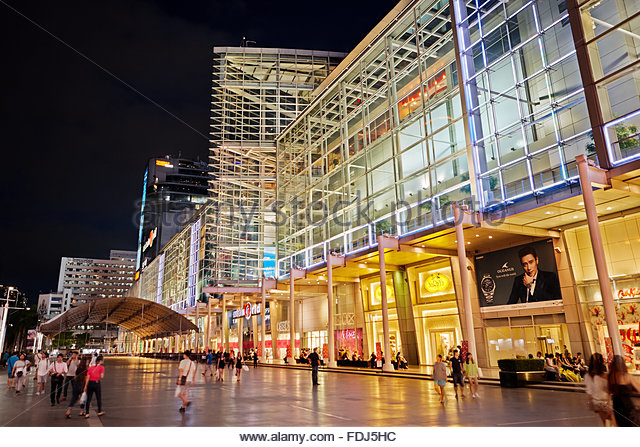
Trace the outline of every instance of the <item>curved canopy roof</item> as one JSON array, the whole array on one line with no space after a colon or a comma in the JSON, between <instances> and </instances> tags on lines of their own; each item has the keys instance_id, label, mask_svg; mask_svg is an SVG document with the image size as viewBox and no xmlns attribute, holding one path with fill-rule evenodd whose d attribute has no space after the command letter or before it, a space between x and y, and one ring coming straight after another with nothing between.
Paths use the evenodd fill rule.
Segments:
<instances>
[{"instance_id":1,"label":"curved canopy roof","mask_svg":"<svg viewBox=\"0 0 640 447\"><path fill-rule=\"evenodd\" d=\"M132 297L113 297L98 299L70 309L40 326L40 332L46 335L54 335L69 330L75 326L88 324L107 323L120 326L142 338L151 338L168 336L193 330L198 331L198 327L182 315L163 305L144 299Z\"/></svg>"}]
</instances>

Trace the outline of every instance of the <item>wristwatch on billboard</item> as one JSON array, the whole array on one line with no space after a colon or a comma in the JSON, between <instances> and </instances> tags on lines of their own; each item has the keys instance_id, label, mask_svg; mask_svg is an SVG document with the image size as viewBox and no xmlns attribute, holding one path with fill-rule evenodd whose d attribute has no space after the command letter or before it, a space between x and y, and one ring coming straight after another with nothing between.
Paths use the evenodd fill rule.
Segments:
<instances>
[{"instance_id":1,"label":"wristwatch on billboard","mask_svg":"<svg viewBox=\"0 0 640 447\"><path fill-rule=\"evenodd\" d=\"M493 304L493 299L496 286L494 279L492 278L490 274L485 274L482 278L480 283L480 287L483 294L485 298L486 304Z\"/></svg>"}]
</instances>

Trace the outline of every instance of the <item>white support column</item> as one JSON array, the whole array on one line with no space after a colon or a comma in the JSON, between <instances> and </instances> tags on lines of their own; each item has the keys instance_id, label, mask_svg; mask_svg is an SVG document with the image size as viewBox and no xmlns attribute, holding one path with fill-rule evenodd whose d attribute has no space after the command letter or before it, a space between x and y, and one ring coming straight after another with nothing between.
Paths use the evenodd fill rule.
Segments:
<instances>
[{"instance_id":1,"label":"white support column","mask_svg":"<svg viewBox=\"0 0 640 447\"><path fill-rule=\"evenodd\" d=\"M328 362L328 367L337 367L337 363L335 357L335 344L334 321L334 314L335 304L333 298L333 265L342 266L346 265L344 257L340 257L333 255L328 255L327 260L327 275L328 281L327 285L328 303L328 353L329 357Z\"/></svg>"},{"instance_id":2,"label":"white support column","mask_svg":"<svg viewBox=\"0 0 640 447\"><path fill-rule=\"evenodd\" d=\"M265 353L266 345L265 343L266 329L265 317L266 313L266 279L263 278L262 282L261 291L261 319L260 342L261 349L260 354L260 361L265 363L266 357Z\"/></svg>"},{"instance_id":3,"label":"white support column","mask_svg":"<svg viewBox=\"0 0 640 447\"><path fill-rule=\"evenodd\" d=\"M242 315L237 319L236 324L237 324L238 342L238 354L242 356L243 354L243 335L244 315ZM243 310L244 302L244 297L241 296L240 301L240 310Z\"/></svg>"},{"instance_id":4,"label":"white support column","mask_svg":"<svg viewBox=\"0 0 640 447\"><path fill-rule=\"evenodd\" d=\"M294 292L295 278L305 278L307 273L303 270L299 269L290 268L290 298L289 313L290 333L290 337L291 355L287 359L288 364L295 364L295 343L296 339L295 324L295 309Z\"/></svg>"},{"instance_id":5,"label":"white support column","mask_svg":"<svg viewBox=\"0 0 640 447\"><path fill-rule=\"evenodd\" d=\"M207 321L206 334L205 349L211 349L210 343L210 339L211 317L211 297L209 297L207 304Z\"/></svg>"},{"instance_id":6,"label":"white support column","mask_svg":"<svg viewBox=\"0 0 640 447\"><path fill-rule=\"evenodd\" d=\"M199 353L200 344L199 346L200 337L199 318L199 303L197 300L195 304L196 306L195 313L196 317L196 321L195 321L197 329L195 335L195 353Z\"/></svg>"},{"instance_id":7,"label":"white support column","mask_svg":"<svg viewBox=\"0 0 640 447\"><path fill-rule=\"evenodd\" d=\"M223 349L225 352L229 352L228 329L228 321L226 307L226 298L223 294L222 303L223 301L222 314L222 339Z\"/></svg>"},{"instance_id":8,"label":"white support column","mask_svg":"<svg viewBox=\"0 0 640 447\"><path fill-rule=\"evenodd\" d=\"M462 290L464 313L464 319L467 332L467 339L469 346L469 352L473 353L473 358L478 359L477 354L475 338L475 332L469 286L469 272L467 268L467 263L463 225L465 218L465 210L457 203L453 205L455 229L457 244L457 252Z\"/></svg>"},{"instance_id":9,"label":"white support column","mask_svg":"<svg viewBox=\"0 0 640 447\"><path fill-rule=\"evenodd\" d=\"M610 281L597 214L593 192L593 181L602 186L607 184L606 172L597 168L589 166L587 157L583 154L576 157L578 168L580 181L592 248L594 256L608 332L611 339L613 351L615 355L623 355L622 344L617 319L616 311Z\"/></svg>"},{"instance_id":10,"label":"white support column","mask_svg":"<svg viewBox=\"0 0 640 447\"><path fill-rule=\"evenodd\" d=\"M393 243L394 241L397 250L398 241L381 235L382 236L378 236L378 246L380 278L381 301L382 307L383 329L383 355L385 358L385 362L382 367L382 371L394 371L393 365L391 363L391 354L389 334L389 323L386 284L386 266L384 252L385 254L385 248L393 248Z\"/></svg>"}]
</instances>

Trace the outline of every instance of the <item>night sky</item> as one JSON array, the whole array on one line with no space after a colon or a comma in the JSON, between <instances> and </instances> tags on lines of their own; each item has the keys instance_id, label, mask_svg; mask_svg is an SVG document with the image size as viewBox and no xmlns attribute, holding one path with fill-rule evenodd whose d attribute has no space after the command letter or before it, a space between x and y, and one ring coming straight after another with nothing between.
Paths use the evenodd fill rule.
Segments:
<instances>
[{"instance_id":1,"label":"night sky","mask_svg":"<svg viewBox=\"0 0 640 447\"><path fill-rule=\"evenodd\" d=\"M107 258L110 249L135 250L137 238L136 202L140 199L145 164L149 158L182 151L183 156L207 158L211 74L211 50L213 46L239 46L243 36L258 43L251 46L313 49L349 52L394 5L396 1L205 1L62 1L0 0L0 88L0 132L2 155L0 178L0 284L16 286L28 293L31 303L37 301L37 294L56 290L61 256ZM138 94L114 77L139 90Z\"/></svg>"}]
</instances>

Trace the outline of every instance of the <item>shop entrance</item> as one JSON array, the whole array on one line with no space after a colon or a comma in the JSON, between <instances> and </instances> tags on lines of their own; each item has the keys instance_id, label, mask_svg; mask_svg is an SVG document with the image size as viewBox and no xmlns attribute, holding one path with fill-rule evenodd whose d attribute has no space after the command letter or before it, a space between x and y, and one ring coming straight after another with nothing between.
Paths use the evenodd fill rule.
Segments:
<instances>
[{"instance_id":1,"label":"shop entrance","mask_svg":"<svg viewBox=\"0 0 640 447\"><path fill-rule=\"evenodd\" d=\"M450 350L456 347L458 343L456 336L456 332L454 328L448 329L433 331L429 331L431 340L431 349L434 354L432 359L428 360L434 364L437 356L439 354L446 358Z\"/></svg>"}]
</instances>

